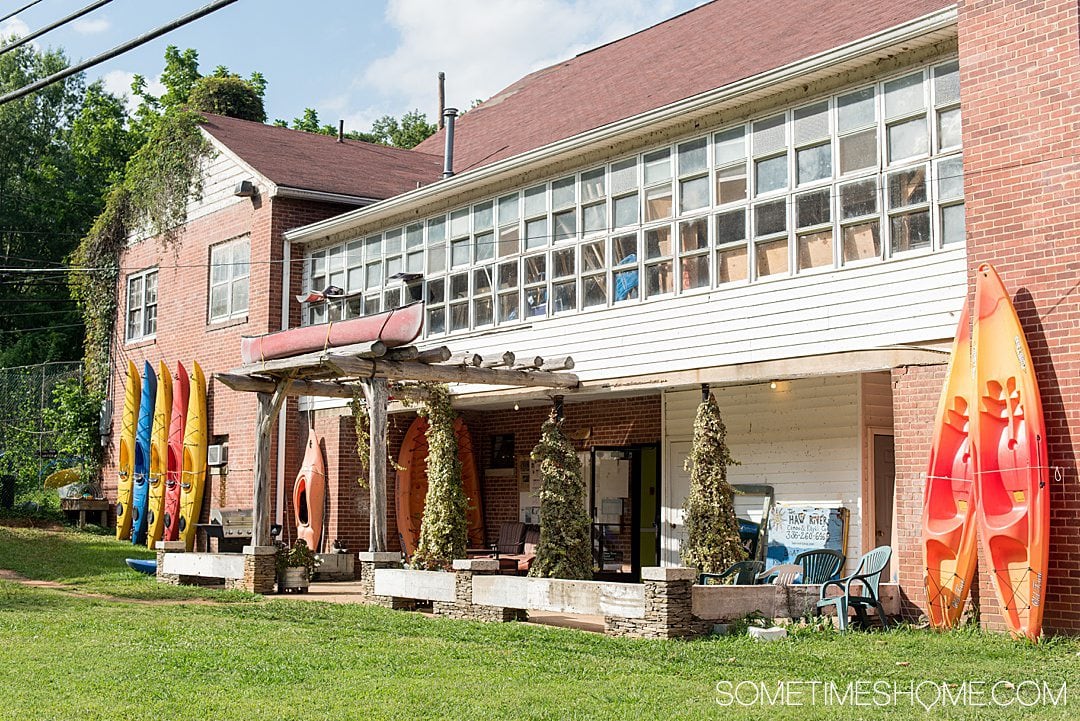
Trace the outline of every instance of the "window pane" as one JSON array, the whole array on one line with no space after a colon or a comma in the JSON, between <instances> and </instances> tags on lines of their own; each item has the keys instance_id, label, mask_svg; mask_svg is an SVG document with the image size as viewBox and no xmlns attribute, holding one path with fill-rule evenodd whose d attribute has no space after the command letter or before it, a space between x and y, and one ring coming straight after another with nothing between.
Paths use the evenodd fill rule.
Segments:
<instances>
[{"instance_id":1,"label":"window pane","mask_svg":"<svg viewBox=\"0 0 1080 721\"><path fill-rule=\"evenodd\" d=\"M599 199L605 197L605 172L603 168L598 169L581 174L581 198L583 202Z\"/></svg>"},{"instance_id":2,"label":"window pane","mask_svg":"<svg viewBox=\"0 0 1080 721\"><path fill-rule=\"evenodd\" d=\"M505 290L515 288L519 285L518 262L504 263L499 265L498 284L499 290Z\"/></svg>"},{"instance_id":3,"label":"window pane","mask_svg":"<svg viewBox=\"0 0 1080 721\"><path fill-rule=\"evenodd\" d=\"M876 119L876 115L874 99L875 92L873 86L846 95L840 96L837 101L838 115L838 131L842 133L874 123Z\"/></svg>"},{"instance_id":4,"label":"window pane","mask_svg":"<svg viewBox=\"0 0 1080 721\"><path fill-rule=\"evenodd\" d=\"M400 256L397 256L386 260L386 275L387 279L401 272L402 270L402 260Z\"/></svg>"},{"instance_id":5,"label":"window pane","mask_svg":"<svg viewBox=\"0 0 1080 721\"><path fill-rule=\"evenodd\" d=\"M670 183L664 185L645 190L646 204L646 222L668 218L672 216L672 192Z\"/></svg>"},{"instance_id":6,"label":"window pane","mask_svg":"<svg viewBox=\"0 0 1080 721\"><path fill-rule=\"evenodd\" d=\"M320 303L309 306L308 311L309 315L308 319L308 323L314 325L326 322L327 316L327 309L325 303ZM376 305L376 313L377 311L377 303Z\"/></svg>"},{"instance_id":7,"label":"window pane","mask_svg":"<svg viewBox=\"0 0 1080 721\"><path fill-rule=\"evenodd\" d=\"M842 174L873 167L877 165L877 128L871 129L839 138L839 154L840 170Z\"/></svg>"},{"instance_id":8,"label":"window pane","mask_svg":"<svg viewBox=\"0 0 1080 721\"><path fill-rule=\"evenodd\" d=\"M485 268L477 269L473 271L473 295L480 295L490 293L492 289L492 270L489 266Z\"/></svg>"},{"instance_id":9,"label":"window pane","mask_svg":"<svg viewBox=\"0 0 1080 721\"><path fill-rule=\"evenodd\" d=\"M412 249L423 246L423 223L417 223L407 227L406 232L406 249Z\"/></svg>"},{"instance_id":10,"label":"window pane","mask_svg":"<svg viewBox=\"0 0 1080 721\"><path fill-rule=\"evenodd\" d=\"M773 153L786 146L785 115L781 114L762 120L753 123L753 152L755 156Z\"/></svg>"},{"instance_id":11,"label":"window pane","mask_svg":"<svg viewBox=\"0 0 1080 721\"><path fill-rule=\"evenodd\" d=\"M958 62L954 61L935 68L934 75L935 102L938 106L960 101Z\"/></svg>"},{"instance_id":12,"label":"window pane","mask_svg":"<svg viewBox=\"0 0 1080 721\"><path fill-rule=\"evenodd\" d=\"M401 248L401 241L402 229L396 229L386 233L384 239L383 248L384 254L390 254L400 252Z\"/></svg>"},{"instance_id":13,"label":"window pane","mask_svg":"<svg viewBox=\"0 0 1080 721\"><path fill-rule=\"evenodd\" d=\"M803 270L813 268L832 266L833 262L833 240L832 229L801 235L797 238L798 269Z\"/></svg>"},{"instance_id":14,"label":"window pane","mask_svg":"<svg viewBox=\"0 0 1080 721\"><path fill-rule=\"evenodd\" d=\"M525 284L532 284L542 282L546 280L546 256L541 254L528 257L524 259L524 280Z\"/></svg>"},{"instance_id":15,"label":"window pane","mask_svg":"<svg viewBox=\"0 0 1080 721\"><path fill-rule=\"evenodd\" d=\"M878 212L878 196L875 178L869 179L841 185L839 189L840 201L840 217L844 219L872 214Z\"/></svg>"},{"instance_id":16,"label":"window pane","mask_svg":"<svg viewBox=\"0 0 1080 721\"><path fill-rule=\"evenodd\" d=\"M493 302L490 296L473 299L473 317L475 326L491 325L493 322Z\"/></svg>"},{"instance_id":17,"label":"window pane","mask_svg":"<svg viewBox=\"0 0 1080 721\"><path fill-rule=\"evenodd\" d=\"M755 161L755 187L757 195L787 188L788 183L787 176L787 155L782 155L770 159Z\"/></svg>"},{"instance_id":18,"label":"window pane","mask_svg":"<svg viewBox=\"0 0 1080 721\"><path fill-rule=\"evenodd\" d=\"M358 267L356 268L350 268L348 272L346 291L350 293L356 292L364 289L363 280L363 267Z\"/></svg>"},{"instance_id":19,"label":"window pane","mask_svg":"<svg viewBox=\"0 0 1080 721\"><path fill-rule=\"evenodd\" d=\"M610 192L613 194L618 194L637 187L638 183L637 176L637 162L636 158L632 158L612 164L610 181L611 187Z\"/></svg>"},{"instance_id":20,"label":"window pane","mask_svg":"<svg viewBox=\"0 0 1080 721\"><path fill-rule=\"evenodd\" d=\"M143 301L143 275L135 278L131 278L128 283L128 297L127 304L129 309L142 307Z\"/></svg>"},{"instance_id":21,"label":"window pane","mask_svg":"<svg viewBox=\"0 0 1080 721\"><path fill-rule=\"evenodd\" d=\"M144 336L152 336L156 334L157 305L153 306L149 306L145 309L144 324Z\"/></svg>"},{"instance_id":22,"label":"window pane","mask_svg":"<svg viewBox=\"0 0 1080 721\"><path fill-rule=\"evenodd\" d=\"M962 158L958 156L941 162L937 165L938 179L938 200L963 198L963 177Z\"/></svg>"},{"instance_id":23,"label":"window pane","mask_svg":"<svg viewBox=\"0 0 1080 721\"><path fill-rule=\"evenodd\" d=\"M582 210L583 214L584 232L586 233L603 231L607 228L606 217L606 203L602 202L596 204L585 206Z\"/></svg>"},{"instance_id":24,"label":"window pane","mask_svg":"<svg viewBox=\"0 0 1080 721\"><path fill-rule=\"evenodd\" d=\"M720 214L716 218L716 241L718 245L745 241L746 237L745 209L741 208Z\"/></svg>"},{"instance_id":25,"label":"window pane","mask_svg":"<svg viewBox=\"0 0 1080 721\"><path fill-rule=\"evenodd\" d=\"M354 318L362 316L363 305L363 301L361 297L354 297L346 300L345 314L347 318Z\"/></svg>"},{"instance_id":26,"label":"window pane","mask_svg":"<svg viewBox=\"0 0 1080 721\"><path fill-rule=\"evenodd\" d=\"M460 237L469 234L469 209L461 209L450 213L450 238ZM390 250L388 246L388 252L393 252Z\"/></svg>"},{"instance_id":27,"label":"window pane","mask_svg":"<svg viewBox=\"0 0 1080 721\"><path fill-rule=\"evenodd\" d=\"M222 318L228 316L229 288L225 285L212 287L210 290L210 314L211 318Z\"/></svg>"},{"instance_id":28,"label":"window pane","mask_svg":"<svg viewBox=\"0 0 1080 721\"><path fill-rule=\"evenodd\" d=\"M344 304L340 301L327 302L327 317L330 322L337 322L344 319ZM392 304L388 302L386 307L397 307L396 304Z\"/></svg>"},{"instance_id":29,"label":"window pane","mask_svg":"<svg viewBox=\"0 0 1080 721\"><path fill-rule=\"evenodd\" d=\"M381 263L376 262L367 265L366 270L366 279L365 286L368 288L373 288L382 284L382 268Z\"/></svg>"},{"instance_id":30,"label":"window pane","mask_svg":"<svg viewBox=\"0 0 1080 721\"><path fill-rule=\"evenodd\" d=\"M614 301L618 302L626 300L638 299L639 271L635 268L631 270L619 271L613 272L613 287Z\"/></svg>"},{"instance_id":31,"label":"window pane","mask_svg":"<svg viewBox=\"0 0 1080 721\"><path fill-rule=\"evenodd\" d=\"M546 186L539 186L526 190L524 196L525 216L528 217L546 213L547 209L547 191Z\"/></svg>"},{"instance_id":32,"label":"window pane","mask_svg":"<svg viewBox=\"0 0 1080 721\"><path fill-rule=\"evenodd\" d=\"M428 309L427 314L427 329L429 334L440 334L445 332L446 316L446 308L439 307L434 309Z\"/></svg>"},{"instance_id":33,"label":"window pane","mask_svg":"<svg viewBox=\"0 0 1080 721\"><path fill-rule=\"evenodd\" d=\"M707 207L709 203L709 180L707 176L700 177L680 182L680 212L683 213Z\"/></svg>"},{"instance_id":34,"label":"window pane","mask_svg":"<svg viewBox=\"0 0 1080 721\"><path fill-rule=\"evenodd\" d=\"M383 306L387 310L400 307L402 305L401 300L401 291L400 287L384 291Z\"/></svg>"},{"instance_id":35,"label":"window pane","mask_svg":"<svg viewBox=\"0 0 1080 721\"><path fill-rule=\"evenodd\" d=\"M949 110L939 112L938 117L938 144L939 148L951 148L961 146L961 112L960 108L954 108Z\"/></svg>"},{"instance_id":36,"label":"window pane","mask_svg":"<svg viewBox=\"0 0 1080 721\"><path fill-rule=\"evenodd\" d=\"M725 283L735 281L745 281L748 274L748 257L746 245L721 250L717 252L717 283Z\"/></svg>"},{"instance_id":37,"label":"window pane","mask_svg":"<svg viewBox=\"0 0 1080 721\"><path fill-rule=\"evenodd\" d=\"M818 140L829 138L829 105L827 100L808 107L798 109L794 111L794 137L796 145L801 145Z\"/></svg>"},{"instance_id":38,"label":"window pane","mask_svg":"<svg viewBox=\"0 0 1080 721\"><path fill-rule=\"evenodd\" d=\"M638 196L637 193L619 198L615 198L613 202L614 208L614 227L622 227L630 225L636 225L638 222Z\"/></svg>"},{"instance_id":39,"label":"window pane","mask_svg":"<svg viewBox=\"0 0 1080 721\"><path fill-rule=\"evenodd\" d=\"M774 240L776 241L760 242L755 244L755 258L757 265L757 277L763 277L780 274L786 274L788 270L788 244L786 239Z\"/></svg>"},{"instance_id":40,"label":"window pane","mask_svg":"<svg viewBox=\"0 0 1080 721\"><path fill-rule=\"evenodd\" d=\"M469 325L469 307L468 303L461 303L450 306L450 331L466 330Z\"/></svg>"},{"instance_id":41,"label":"window pane","mask_svg":"<svg viewBox=\"0 0 1080 721\"><path fill-rule=\"evenodd\" d=\"M562 250L552 251L551 256L552 267L551 270L553 278L573 277L575 274L575 248L567 248Z\"/></svg>"},{"instance_id":42,"label":"window pane","mask_svg":"<svg viewBox=\"0 0 1080 721\"><path fill-rule=\"evenodd\" d=\"M498 318L499 322L505 322L517 320L519 316L519 296L516 290L509 293L503 293L498 296Z\"/></svg>"},{"instance_id":43,"label":"window pane","mask_svg":"<svg viewBox=\"0 0 1080 721\"><path fill-rule=\"evenodd\" d=\"M890 209L908 206L927 202L926 172L925 165L919 167L893 173L888 176L888 196Z\"/></svg>"},{"instance_id":44,"label":"window pane","mask_svg":"<svg viewBox=\"0 0 1080 721\"><path fill-rule=\"evenodd\" d=\"M664 261L646 267L646 297L652 297L658 295L667 294L673 292L672 281L672 261Z\"/></svg>"},{"instance_id":45,"label":"window pane","mask_svg":"<svg viewBox=\"0 0 1080 721\"><path fill-rule=\"evenodd\" d=\"M503 225L517 221L519 217L519 201L517 193L511 195L505 196L499 199L498 204L498 224Z\"/></svg>"},{"instance_id":46,"label":"window pane","mask_svg":"<svg viewBox=\"0 0 1080 721\"><path fill-rule=\"evenodd\" d=\"M474 206L473 211L473 230L478 233L484 231L489 230L493 227L494 219L494 211L492 202L487 202Z\"/></svg>"},{"instance_id":47,"label":"window pane","mask_svg":"<svg viewBox=\"0 0 1080 721\"><path fill-rule=\"evenodd\" d=\"M533 248L542 247L548 244L548 226L547 217L526 221L526 249Z\"/></svg>"},{"instance_id":48,"label":"window pane","mask_svg":"<svg viewBox=\"0 0 1080 721\"><path fill-rule=\"evenodd\" d=\"M747 177L745 163L716 170L717 203L721 205L727 203L745 200L747 196Z\"/></svg>"},{"instance_id":49,"label":"window pane","mask_svg":"<svg viewBox=\"0 0 1080 721\"><path fill-rule=\"evenodd\" d=\"M451 301L464 299L468 297L469 292L468 283L468 273L460 273L450 277L450 299Z\"/></svg>"},{"instance_id":50,"label":"window pane","mask_svg":"<svg viewBox=\"0 0 1080 721\"><path fill-rule=\"evenodd\" d=\"M329 274L329 284L342 289L345 285L345 275L344 271L340 271Z\"/></svg>"},{"instance_id":51,"label":"window pane","mask_svg":"<svg viewBox=\"0 0 1080 721\"><path fill-rule=\"evenodd\" d=\"M231 306L230 313L234 314L246 312L248 308L248 287L249 281L247 277L234 280L231 286Z\"/></svg>"},{"instance_id":52,"label":"window pane","mask_svg":"<svg viewBox=\"0 0 1080 721\"><path fill-rule=\"evenodd\" d=\"M553 214L554 238L556 242L575 239L577 234L577 214L575 209L563 212Z\"/></svg>"},{"instance_id":53,"label":"window pane","mask_svg":"<svg viewBox=\"0 0 1080 721\"><path fill-rule=\"evenodd\" d=\"M563 312L576 310L576 281L569 281L567 282L552 284L552 310L555 314Z\"/></svg>"},{"instance_id":54,"label":"window pane","mask_svg":"<svg viewBox=\"0 0 1080 721\"><path fill-rule=\"evenodd\" d=\"M755 226L755 236L759 237L786 231L786 201L779 200L755 206L754 212Z\"/></svg>"},{"instance_id":55,"label":"window pane","mask_svg":"<svg viewBox=\"0 0 1080 721\"><path fill-rule=\"evenodd\" d=\"M689 257L685 257L680 260L681 276L681 286L682 290L688 290L709 285L709 258L708 254L700 254L700 255Z\"/></svg>"},{"instance_id":56,"label":"window pane","mask_svg":"<svg viewBox=\"0 0 1080 721\"><path fill-rule=\"evenodd\" d=\"M575 195L575 178L571 177L552 182L552 205L553 209L560 209L569 207L575 204L576 200Z\"/></svg>"},{"instance_id":57,"label":"window pane","mask_svg":"<svg viewBox=\"0 0 1080 721\"><path fill-rule=\"evenodd\" d=\"M888 82L884 85L886 118L891 118L915 112L923 108L925 103L922 71Z\"/></svg>"},{"instance_id":58,"label":"window pane","mask_svg":"<svg viewBox=\"0 0 1080 721\"><path fill-rule=\"evenodd\" d=\"M431 305L436 305L444 303L446 299L445 296L446 286L445 279L440 278L435 280L428 281L426 292L427 303Z\"/></svg>"},{"instance_id":59,"label":"window pane","mask_svg":"<svg viewBox=\"0 0 1080 721\"><path fill-rule=\"evenodd\" d=\"M651 259L661 257L668 257L672 255L671 234L671 230L670 226L663 226L658 228L650 229L645 232L646 259Z\"/></svg>"},{"instance_id":60,"label":"window pane","mask_svg":"<svg viewBox=\"0 0 1080 721\"><path fill-rule=\"evenodd\" d=\"M382 251L382 237L378 235L374 236L371 236L365 239L365 257L369 260L381 257ZM319 272L324 272L320 270Z\"/></svg>"},{"instance_id":61,"label":"window pane","mask_svg":"<svg viewBox=\"0 0 1080 721\"><path fill-rule=\"evenodd\" d=\"M144 287L144 299L146 305L157 304L157 287L158 275L157 270L149 273L145 276Z\"/></svg>"},{"instance_id":62,"label":"window pane","mask_svg":"<svg viewBox=\"0 0 1080 721\"><path fill-rule=\"evenodd\" d=\"M491 231L476 235L474 241L474 257L476 262L480 262L492 259L494 256L494 235Z\"/></svg>"},{"instance_id":63,"label":"window pane","mask_svg":"<svg viewBox=\"0 0 1080 721\"><path fill-rule=\"evenodd\" d=\"M602 240L582 245L581 260L583 271L587 272L589 271L600 270L606 267L606 261L605 242Z\"/></svg>"},{"instance_id":64,"label":"window pane","mask_svg":"<svg viewBox=\"0 0 1080 721\"><path fill-rule=\"evenodd\" d=\"M891 236L891 253L897 253L930 247L931 242L930 229L930 215L928 210L893 217L890 222Z\"/></svg>"},{"instance_id":65,"label":"window pane","mask_svg":"<svg viewBox=\"0 0 1080 721\"><path fill-rule=\"evenodd\" d=\"M797 182L801 184L832 177L832 148L831 143L827 142L823 144L802 149L796 152L797 164Z\"/></svg>"},{"instance_id":66,"label":"window pane","mask_svg":"<svg viewBox=\"0 0 1080 721\"><path fill-rule=\"evenodd\" d=\"M965 206L962 204L944 207L941 209L942 221L942 228L943 244L963 243L965 239Z\"/></svg>"},{"instance_id":67,"label":"window pane","mask_svg":"<svg viewBox=\"0 0 1080 721\"><path fill-rule=\"evenodd\" d=\"M745 127L742 126L718 133L714 137L714 161L716 165L724 165L745 158L746 154L745 145Z\"/></svg>"},{"instance_id":68,"label":"window pane","mask_svg":"<svg viewBox=\"0 0 1080 721\"><path fill-rule=\"evenodd\" d=\"M696 140L678 145L678 171L680 176L701 172L707 168L706 138Z\"/></svg>"},{"instance_id":69,"label":"window pane","mask_svg":"<svg viewBox=\"0 0 1080 721\"><path fill-rule=\"evenodd\" d=\"M693 252L698 250L702 250L708 247L707 226L707 222L705 218L694 220L681 223L679 227L680 243L679 245L681 253Z\"/></svg>"},{"instance_id":70,"label":"window pane","mask_svg":"<svg viewBox=\"0 0 1080 721\"><path fill-rule=\"evenodd\" d=\"M543 316L547 314L547 290L546 286L543 286L525 290L525 304L527 317Z\"/></svg>"},{"instance_id":71,"label":"window pane","mask_svg":"<svg viewBox=\"0 0 1080 721\"><path fill-rule=\"evenodd\" d=\"M520 248L520 235L518 226L514 225L500 229L499 234L499 257L505 257L516 254Z\"/></svg>"},{"instance_id":72,"label":"window pane","mask_svg":"<svg viewBox=\"0 0 1080 721\"><path fill-rule=\"evenodd\" d=\"M868 222L842 228L842 243L843 259L845 263L882 257L879 221L875 219Z\"/></svg>"},{"instance_id":73,"label":"window pane","mask_svg":"<svg viewBox=\"0 0 1080 721\"><path fill-rule=\"evenodd\" d=\"M637 235L626 235L618 237L612 239L612 260L617 265L621 265L629 263L636 263L637 259Z\"/></svg>"},{"instance_id":74,"label":"window pane","mask_svg":"<svg viewBox=\"0 0 1080 721\"><path fill-rule=\"evenodd\" d=\"M440 273L446 270L446 247L444 243L428 248L428 273Z\"/></svg>"},{"instance_id":75,"label":"window pane","mask_svg":"<svg viewBox=\"0 0 1080 721\"><path fill-rule=\"evenodd\" d=\"M376 294L365 296L364 305L364 315L372 315L378 313L380 310L380 297Z\"/></svg>"},{"instance_id":76,"label":"window pane","mask_svg":"<svg viewBox=\"0 0 1080 721\"><path fill-rule=\"evenodd\" d=\"M802 194L796 197L796 228L802 228L831 222L831 214L830 191L827 187L820 190Z\"/></svg>"},{"instance_id":77,"label":"window pane","mask_svg":"<svg viewBox=\"0 0 1080 721\"><path fill-rule=\"evenodd\" d=\"M914 119L888 127L888 141L889 161L894 162L907 158L918 156L926 154L928 148L926 122L924 116L920 116Z\"/></svg>"},{"instance_id":78,"label":"window pane","mask_svg":"<svg viewBox=\"0 0 1080 721\"><path fill-rule=\"evenodd\" d=\"M348 244L347 251L346 264L350 267L354 267L362 263L362 257L363 245L362 241L358 240Z\"/></svg>"},{"instance_id":79,"label":"window pane","mask_svg":"<svg viewBox=\"0 0 1080 721\"><path fill-rule=\"evenodd\" d=\"M229 267L227 258L231 255L227 249L217 249L216 252L212 252L212 256L210 272L210 284L218 284L227 280L229 275Z\"/></svg>"},{"instance_id":80,"label":"window pane","mask_svg":"<svg viewBox=\"0 0 1080 721\"><path fill-rule=\"evenodd\" d=\"M582 279L583 289L583 307L587 308L605 305L607 301L607 283L605 274L598 274L600 275L587 276Z\"/></svg>"},{"instance_id":81,"label":"window pane","mask_svg":"<svg viewBox=\"0 0 1080 721\"><path fill-rule=\"evenodd\" d=\"M406 271L410 273L423 273L424 254L422 250L417 252L409 253L406 257Z\"/></svg>"},{"instance_id":82,"label":"window pane","mask_svg":"<svg viewBox=\"0 0 1080 721\"><path fill-rule=\"evenodd\" d=\"M671 173L670 152L667 148L644 156L644 181L646 186L666 181L671 179Z\"/></svg>"},{"instance_id":83,"label":"window pane","mask_svg":"<svg viewBox=\"0 0 1080 721\"><path fill-rule=\"evenodd\" d=\"M428 243L432 244L440 242L446 239L446 223L444 215L428 221Z\"/></svg>"}]
</instances>

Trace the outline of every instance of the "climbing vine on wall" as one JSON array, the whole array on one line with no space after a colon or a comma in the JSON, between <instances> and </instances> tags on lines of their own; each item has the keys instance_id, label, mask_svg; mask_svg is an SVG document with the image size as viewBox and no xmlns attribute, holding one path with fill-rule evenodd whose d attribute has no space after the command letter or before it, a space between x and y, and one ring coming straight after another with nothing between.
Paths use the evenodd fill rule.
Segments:
<instances>
[{"instance_id":1,"label":"climbing vine on wall","mask_svg":"<svg viewBox=\"0 0 1080 721\"><path fill-rule=\"evenodd\" d=\"M175 247L186 219L188 202L202 195L201 164L212 155L212 148L199 129L200 115L179 106L166 111L155 124L146 142L128 161L123 179L109 191L104 210L72 255L69 285L82 313L85 326L84 356L88 391L102 395L107 385L109 353L116 318L118 283L121 277L120 259L130 236L158 237L163 247Z\"/></svg>"},{"instance_id":2,"label":"climbing vine on wall","mask_svg":"<svg viewBox=\"0 0 1080 721\"><path fill-rule=\"evenodd\" d=\"M413 559L413 567L433 570L450 568L454 558L465 558L467 535L467 498L463 489L461 468L454 425L455 417L448 388L442 384L427 386L427 397L417 412L428 420L427 438L429 451L427 462L428 488L417 549Z\"/></svg>"},{"instance_id":3,"label":"climbing vine on wall","mask_svg":"<svg viewBox=\"0 0 1080 721\"><path fill-rule=\"evenodd\" d=\"M353 397L350 403L356 439L356 452L359 458L360 474L357 479L358 484L363 488L368 488L369 484L370 456L370 421L364 396L360 388L356 387L353 391Z\"/></svg>"},{"instance_id":4,"label":"climbing vine on wall","mask_svg":"<svg viewBox=\"0 0 1080 721\"><path fill-rule=\"evenodd\" d=\"M727 480L727 467L739 464L732 457L726 443L726 430L715 398L711 394L699 405L694 424L694 436L691 452L684 466L690 474L690 492L684 504L685 522L687 537L681 546L682 563L706 573L720 573L734 563L744 559L746 554L741 544L734 504L734 490Z\"/></svg>"}]
</instances>

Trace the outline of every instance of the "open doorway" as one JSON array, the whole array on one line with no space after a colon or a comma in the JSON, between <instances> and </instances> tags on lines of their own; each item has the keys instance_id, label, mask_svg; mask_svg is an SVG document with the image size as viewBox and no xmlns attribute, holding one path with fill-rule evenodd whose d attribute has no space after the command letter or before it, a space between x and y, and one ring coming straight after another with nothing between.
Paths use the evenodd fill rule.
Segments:
<instances>
[{"instance_id":1,"label":"open doorway","mask_svg":"<svg viewBox=\"0 0 1080 721\"><path fill-rule=\"evenodd\" d=\"M893 540L895 480L895 457L894 438L893 433L870 428L869 438L870 501L869 505L873 518L867 518L870 536L867 551L871 548L885 545L893 546ZM886 568L883 578L892 579L891 562Z\"/></svg>"},{"instance_id":2,"label":"open doorway","mask_svg":"<svg viewBox=\"0 0 1080 721\"><path fill-rule=\"evenodd\" d=\"M589 504L592 521L593 554L597 580L638 581L642 566L659 565L659 497L660 487L659 448L655 445L604 448L594 448L592 452L589 491Z\"/></svg>"}]
</instances>

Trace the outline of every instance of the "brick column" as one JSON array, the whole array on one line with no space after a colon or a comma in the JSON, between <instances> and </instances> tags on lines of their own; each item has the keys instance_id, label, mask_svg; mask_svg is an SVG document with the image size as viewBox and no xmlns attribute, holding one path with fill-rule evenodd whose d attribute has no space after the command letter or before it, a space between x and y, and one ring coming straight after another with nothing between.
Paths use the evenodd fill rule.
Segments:
<instances>
[{"instance_id":1,"label":"brick column","mask_svg":"<svg viewBox=\"0 0 1080 721\"><path fill-rule=\"evenodd\" d=\"M359 583L361 594L364 598L365 602L390 608L404 610L410 610L415 606L415 602L410 599L405 599L388 596L376 595L374 591L374 572L379 569L398 569L402 568L401 554L397 552L375 552L367 551L359 553L357 557L360 565L359 574Z\"/></svg>"},{"instance_id":2,"label":"brick column","mask_svg":"<svg viewBox=\"0 0 1080 721\"><path fill-rule=\"evenodd\" d=\"M499 560L490 558L460 559L453 561L455 580L455 602L433 602L433 611L435 615L454 619L496 622L523 621L527 619L527 612L521 609L473 604L473 576L478 575L496 575L499 570Z\"/></svg>"},{"instance_id":3,"label":"brick column","mask_svg":"<svg viewBox=\"0 0 1080 721\"><path fill-rule=\"evenodd\" d=\"M645 613L643 618L629 618L617 616L605 616L605 633L609 635L654 638L685 638L704 634L708 625L694 618L692 612L692 587L698 574L696 569L680 567L645 567L641 573L645 589Z\"/></svg>"},{"instance_id":4,"label":"brick column","mask_svg":"<svg viewBox=\"0 0 1080 721\"><path fill-rule=\"evenodd\" d=\"M175 553L182 553L186 550L184 541L158 541L156 545L157 555L157 569L156 576L158 582L173 585L180 585L181 581L181 577L176 574L167 574L163 572L164 561L166 554Z\"/></svg>"},{"instance_id":5,"label":"brick column","mask_svg":"<svg viewBox=\"0 0 1080 721\"><path fill-rule=\"evenodd\" d=\"M226 588L239 588L252 593L265 594L270 594L274 592L276 576L276 546L243 546L244 562L244 574L243 579L226 579Z\"/></svg>"}]
</instances>

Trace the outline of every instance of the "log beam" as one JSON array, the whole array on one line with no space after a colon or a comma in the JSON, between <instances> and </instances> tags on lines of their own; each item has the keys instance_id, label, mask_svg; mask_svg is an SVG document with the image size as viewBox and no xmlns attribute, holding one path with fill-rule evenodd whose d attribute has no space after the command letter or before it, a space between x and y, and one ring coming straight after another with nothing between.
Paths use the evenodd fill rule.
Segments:
<instances>
[{"instance_id":1,"label":"log beam","mask_svg":"<svg viewBox=\"0 0 1080 721\"><path fill-rule=\"evenodd\" d=\"M262 392L257 393L258 404L255 446L253 496L253 525L252 546L264 546L271 544L270 525L271 491L270 474L270 449L273 431L280 409L286 398L285 389L288 381L284 380L277 383L272 393Z\"/></svg>"},{"instance_id":2,"label":"log beam","mask_svg":"<svg viewBox=\"0 0 1080 721\"><path fill-rule=\"evenodd\" d=\"M387 550L387 501L386 490L387 430L388 381L381 378L372 378L359 382L364 391L369 417L369 501L369 552L383 552Z\"/></svg>"},{"instance_id":3,"label":"log beam","mask_svg":"<svg viewBox=\"0 0 1080 721\"><path fill-rule=\"evenodd\" d=\"M391 380L409 380L425 382L478 384L562 388L577 388L580 384L578 377L570 373L529 372L513 370L482 368L469 366L429 365L412 362L397 362L331 355L326 361L344 373L359 378L385 378Z\"/></svg>"}]
</instances>

